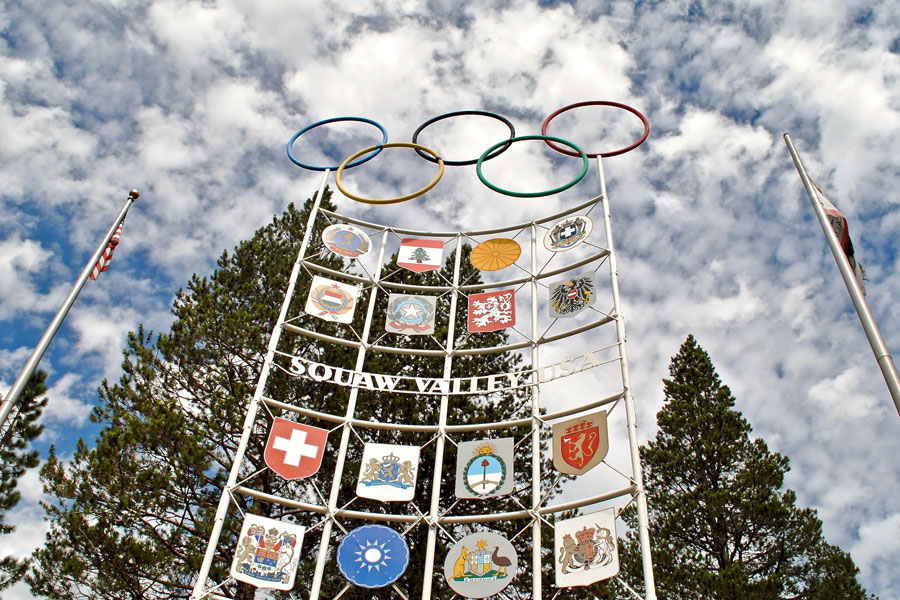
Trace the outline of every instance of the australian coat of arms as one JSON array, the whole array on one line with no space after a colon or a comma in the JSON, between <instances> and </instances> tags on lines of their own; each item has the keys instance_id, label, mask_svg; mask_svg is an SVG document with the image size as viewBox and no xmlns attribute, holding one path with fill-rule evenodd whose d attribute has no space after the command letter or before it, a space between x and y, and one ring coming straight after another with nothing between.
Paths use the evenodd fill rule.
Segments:
<instances>
[{"instance_id":1,"label":"australian coat of arms","mask_svg":"<svg viewBox=\"0 0 900 600\"><path fill-rule=\"evenodd\" d=\"M517 554L512 544L501 535L488 531L481 531L463 537L448 552L444 565L444 575L451 589L459 595L468 598L481 598L497 594L509 584L517 572Z\"/></svg>"},{"instance_id":2,"label":"australian coat of arms","mask_svg":"<svg viewBox=\"0 0 900 600\"><path fill-rule=\"evenodd\" d=\"M594 225L588 216L574 216L562 220L553 225L546 233L544 239L544 246L549 250L556 252L568 250L576 246L585 240L590 234Z\"/></svg>"},{"instance_id":3,"label":"australian coat of arms","mask_svg":"<svg viewBox=\"0 0 900 600\"><path fill-rule=\"evenodd\" d=\"M293 588L305 527L259 516L246 514L238 541L238 547L231 566L230 575L235 579L262 588L289 590Z\"/></svg>"},{"instance_id":4,"label":"australian coat of arms","mask_svg":"<svg viewBox=\"0 0 900 600\"><path fill-rule=\"evenodd\" d=\"M549 309L551 318L566 318L574 316L595 302L594 283L594 272L584 272L575 274L562 280L549 283L550 301Z\"/></svg>"},{"instance_id":5,"label":"australian coat of arms","mask_svg":"<svg viewBox=\"0 0 900 600\"><path fill-rule=\"evenodd\" d=\"M387 502L392 501L410 501L414 498L418 460L419 462L419 446L408 446L374 443L367 443L364 448L359 478L356 492L358 496Z\"/></svg>"},{"instance_id":6,"label":"australian coat of arms","mask_svg":"<svg viewBox=\"0 0 900 600\"><path fill-rule=\"evenodd\" d=\"M602 511L557 522L555 526L555 540L556 586L561 587L585 586L615 576L619 571L619 565L615 525L615 508Z\"/></svg>"},{"instance_id":7,"label":"australian coat of arms","mask_svg":"<svg viewBox=\"0 0 900 600\"><path fill-rule=\"evenodd\" d=\"M457 451L457 464L456 495L460 498L481 498L505 496L513 491L513 460L514 438L500 438L500 439L460 442Z\"/></svg>"},{"instance_id":8,"label":"australian coat of arms","mask_svg":"<svg viewBox=\"0 0 900 600\"><path fill-rule=\"evenodd\" d=\"M606 411L600 411L558 423L553 425L553 462L556 469L563 473L578 475L584 473L602 462L608 451L608 438L607 415Z\"/></svg>"}]
</instances>

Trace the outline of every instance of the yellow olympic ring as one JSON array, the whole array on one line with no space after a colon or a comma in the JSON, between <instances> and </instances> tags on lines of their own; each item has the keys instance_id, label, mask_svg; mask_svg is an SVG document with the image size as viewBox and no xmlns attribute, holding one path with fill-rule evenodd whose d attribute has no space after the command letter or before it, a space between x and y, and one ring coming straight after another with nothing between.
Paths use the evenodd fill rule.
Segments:
<instances>
[{"instance_id":1,"label":"yellow olympic ring","mask_svg":"<svg viewBox=\"0 0 900 600\"><path fill-rule=\"evenodd\" d=\"M399 203L415 198L426 193L438 183L444 172L444 162L434 150L415 143L396 142L394 143L387 143L366 148L345 159L338 168L335 177L335 182L339 190L347 197L361 203L377 205ZM413 193L395 198L381 199L369 199L352 194L345 189L341 182L341 175L346 166L357 158L379 148L409 148L421 150L431 155L438 161L439 169L437 176L425 187Z\"/></svg>"}]
</instances>

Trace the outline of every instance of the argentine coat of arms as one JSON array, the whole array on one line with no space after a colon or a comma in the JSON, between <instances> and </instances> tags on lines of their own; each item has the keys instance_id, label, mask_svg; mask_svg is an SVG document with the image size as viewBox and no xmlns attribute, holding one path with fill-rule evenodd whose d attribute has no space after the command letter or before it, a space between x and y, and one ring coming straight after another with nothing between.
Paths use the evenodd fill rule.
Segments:
<instances>
[{"instance_id":1,"label":"argentine coat of arms","mask_svg":"<svg viewBox=\"0 0 900 600\"><path fill-rule=\"evenodd\" d=\"M513 486L513 460L514 438L500 438L496 439L465 442L460 442L457 449L457 464L456 495L460 498L482 498L503 496L511 493Z\"/></svg>"}]
</instances>

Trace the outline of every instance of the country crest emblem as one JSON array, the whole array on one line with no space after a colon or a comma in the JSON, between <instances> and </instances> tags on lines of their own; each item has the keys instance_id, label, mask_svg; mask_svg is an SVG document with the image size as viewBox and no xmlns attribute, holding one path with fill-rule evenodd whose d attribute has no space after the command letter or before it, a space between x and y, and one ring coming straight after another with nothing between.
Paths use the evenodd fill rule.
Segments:
<instances>
[{"instance_id":1,"label":"country crest emblem","mask_svg":"<svg viewBox=\"0 0 900 600\"><path fill-rule=\"evenodd\" d=\"M593 227L593 223L589 217L585 216L574 216L562 220L553 225L545 234L543 242L546 249L555 252L565 251L573 248L586 240L592 231Z\"/></svg>"},{"instance_id":2,"label":"country crest emblem","mask_svg":"<svg viewBox=\"0 0 900 600\"><path fill-rule=\"evenodd\" d=\"M417 273L440 269L443 261L443 253L444 241L436 240L412 238L403 238L399 249L397 261L398 266Z\"/></svg>"},{"instance_id":3,"label":"country crest emblem","mask_svg":"<svg viewBox=\"0 0 900 600\"><path fill-rule=\"evenodd\" d=\"M450 549L444 563L444 572L445 578L452 590L461 597L470 598L483 598L499 593L510 583L517 573L517 554L512 544L501 535L488 531L481 531L463 537Z\"/></svg>"},{"instance_id":4,"label":"country crest emblem","mask_svg":"<svg viewBox=\"0 0 900 600\"><path fill-rule=\"evenodd\" d=\"M556 522L555 527L555 556L556 586L561 587L586 586L617 575L619 571L619 565L615 524L615 508Z\"/></svg>"},{"instance_id":5,"label":"country crest emblem","mask_svg":"<svg viewBox=\"0 0 900 600\"><path fill-rule=\"evenodd\" d=\"M582 272L549 284L550 303L549 310L551 318L568 318L574 316L590 305L594 304L596 297L594 290L595 286L593 272Z\"/></svg>"},{"instance_id":6,"label":"country crest emblem","mask_svg":"<svg viewBox=\"0 0 900 600\"><path fill-rule=\"evenodd\" d=\"M556 469L563 473L578 475L583 474L602 462L608 451L608 437L607 414L605 410L557 423L553 425L553 463Z\"/></svg>"},{"instance_id":7,"label":"country crest emblem","mask_svg":"<svg viewBox=\"0 0 900 600\"><path fill-rule=\"evenodd\" d=\"M360 290L359 286L333 281L320 276L314 276L305 308L306 313L330 322L351 323L357 299Z\"/></svg>"},{"instance_id":8,"label":"country crest emblem","mask_svg":"<svg viewBox=\"0 0 900 600\"><path fill-rule=\"evenodd\" d=\"M290 480L308 477L316 473L321 465L328 434L327 430L280 418L275 416L263 455L266 465L284 479Z\"/></svg>"},{"instance_id":9,"label":"country crest emblem","mask_svg":"<svg viewBox=\"0 0 900 600\"><path fill-rule=\"evenodd\" d=\"M470 499L505 496L513 491L513 460L514 438L500 438L500 439L460 442L457 449L457 464L456 493L457 497Z\"/></svg>"},{"instance_id":10,"label":"country crest emblem","mask_svg":"<svg viewBox=\"0 0 900 600\"><path fill-rule=\"evenodd\" d=\"M515 293L513 289L471 294L468 297L468 311L467 328L470 333L491 332L515 326L516 322L515 309Z\"/></svg>"},{"instance_id":11,"label":"country crest emblem","mask_svg":"<svg viewBox=\"0 0 900 600\"><path fill-rule=\"evenodd\" d=\"M246 514L238 541L238 547L231 565L230 574L234 579L262 588L289 590L293 588L305 527L259 516Z\"/></svg>"},{"instance_id":12,"label":"country crest emblem","mask_svg":"<svg viewBox=\"0 0 900 600\"><path fill-rule=\"evenodd\" d=\"M352 583L358 586L368 588L380 588L392 584L402 575L409 563L409 548L402 536L392 529L383 525L371 524L359 527L351 531L339 544L336 555L337 563L342 574Z\"/></svg>"},{"instance_id":13,"label":"country crest emblem","mask_svg":"<svg viewBox=\"0 0 900 600\"><path fill-rule=\"evenodd\" d=\"M357 496L388 502L393 501L410 501L414 497L420 450L418 446L408 446L374 443L367 443L364 448L359 478L356 490Z\"/></svg>"},{"instance_id":14,"label":"country crest emblem","mask_svg":"<svg viewBox=\"0 0 900 600\"><path fill-rule=\"evenodd\" d=\"M431 297L397 294L390 294L388 303L387 318L385 326L386 331L408 335L426 335L434 333L435 311L435 299Z\"/></svg>"},{"instance_id":15,"label":"country crest emblem","mask_svg":"<svg viewBox=\"0 0 900 600\"><path fill-rule=\"evenodd\" d=\"M343 224L335 224L324 229L321 235L323 242L330 251L338 255L353 258L358 258L367 254L371 248L371 241L368 235L360 229L351 225Z\"/></svg>"}]
</instances>

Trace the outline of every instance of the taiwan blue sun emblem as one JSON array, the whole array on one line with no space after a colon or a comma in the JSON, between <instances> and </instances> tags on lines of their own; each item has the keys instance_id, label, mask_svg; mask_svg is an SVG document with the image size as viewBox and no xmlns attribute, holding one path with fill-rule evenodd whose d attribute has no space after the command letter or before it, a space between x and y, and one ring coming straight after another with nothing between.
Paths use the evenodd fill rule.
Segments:
<instances>
[{"instance_id":1,"label":"taiwan blue sun emblem","mask_svg":"<svg viewBox=\"0 0 900 600\"><path fill-rule=\"evenodd\" d=\"M388 527L374 524L360 527L351 531L341 542L337 551L337 563L342 574L353 584L368 588L380 588L395 582L405 570L409 561L409 549L403 538L395 531Z\"/></svg>"}]
</instances>

